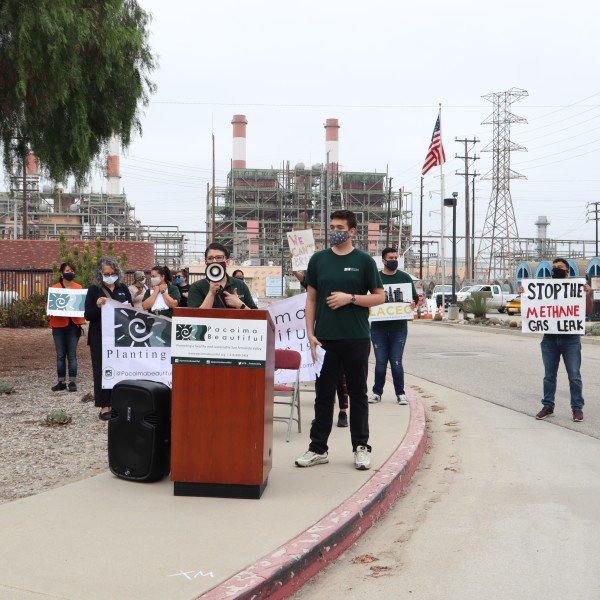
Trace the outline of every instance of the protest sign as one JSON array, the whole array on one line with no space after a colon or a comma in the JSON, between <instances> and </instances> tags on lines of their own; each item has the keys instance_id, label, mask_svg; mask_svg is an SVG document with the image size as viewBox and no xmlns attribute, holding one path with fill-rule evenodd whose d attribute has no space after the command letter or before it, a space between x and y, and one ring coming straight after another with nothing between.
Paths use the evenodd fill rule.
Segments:
<instances>
[{"instance_id":1,"label":"protest sign","mask_svg":"<svg viewBox=\"0 0 600 600\"><path fill-rule=\"evenodd\" d=\"M46 313L50 316L75 317L84 317L85 305L85 300L87 293L87 289L57 288L51 286L48 290L47 308Z\"/></svg>"},{"instance_id":2,"label":"protest sign","mask_svg":"<svg viewBox=\"0 0 600 600\"><path fill-rule=\"evenodd\" d=\"M315 243L312 229L287 232L288 243L292 257L292 269L296 271L306 270L310 257L315 253Z\"/></svg>"},{"instance_id":3,"label":"protest sign","mask_svg":"<svg viewBox=\"0 0 600 600\"><path fill-rule=\"evenodd\" d=\"M117 382L128 379L137 379L161 382L171 387L172 383L171 352L171 319L148 313L122 304L112 299L108 299L102 309L102 388L111 390Z\"/></svg>"},{"instance_id":4,"label":"protest sign","mask_svg":"<svg viewBox=\"0 0 600 600\"><path fill-rule=\"evenodd\" d=\"M584 289L585 279L579 278L577 279L523 279L522 284L524 291L521 297L522 331L526 333L570 334L585 335L585 324L586 294Z\"/></svg>"},{"instance_id":5,"label":"protest sign","mask_svg":"<svg viewBox=\"0 0 600 600\"><path fill-rule=\"evenodd\" d=\"M300 381L315 381L315 373L310 348L307 337L305 322L306 294L299 294L286 299L272 303L267 309L276 327L275 338L276 349L287 349L299 351L302 356L300 376ZM275 381L278 385L295 381L295 373L291 371L275 371Z\"/></svg>"},{"instance_id":6,"label":"protest sign","mask_svg":"<svg viewBox=\"0 0 600 600\"><path fill-rule=\"evenodd\" d=\"M410 320L414 318L414 314L411 305L413 300L412 293L412 283L393 283L384 285L385 299L385 303L380 305L370 307L369 318L371 322L379 321L400 320Z\"/></svg>"}]
</instances>

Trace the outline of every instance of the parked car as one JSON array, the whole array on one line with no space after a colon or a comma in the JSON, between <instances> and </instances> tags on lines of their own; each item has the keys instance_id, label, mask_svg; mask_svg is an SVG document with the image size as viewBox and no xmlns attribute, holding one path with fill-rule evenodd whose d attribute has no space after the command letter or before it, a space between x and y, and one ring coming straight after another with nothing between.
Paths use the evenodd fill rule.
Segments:
<instances>
[{"instance_id":1,"label":"parked car","mask_svg":"<svg viewBox=\"0 0 600 600\"><path fill-rule=\"evenodd\" d=\"M516 298L507 302L506 307L506 312L508 315L521 314L521 300L520 296Z\"/></svg>"},{"instance_id":2,"label":"parked car","mask_svg":"<svg viewBox=\"0 0 600 600\"><path fill-rule=\"evenodd\" d=\"M460 309L462 309L464 303L470 298L472 293L477 292L484 292L487 298L487 308L496 309L501 313L505 311L506 305L509 301L518 297L518 295L504 292L500 286L496 284L478 284L476 285L470 286L469 290L460 294L457 294L457 303Z\"/></svg>"},{"instance_id":3,"label":"parked car","mask_svg":"<svg viewBox=\"0 0 600 600\"><path fill-rule=\"evenodd\" d=\"M444 296L444 308L448 308L451 299L452 289L452 285L436 285L433 290L432 295L432 299L435 299L437 308L441 307L442 303L442 296Z\"/></svg>"}]
</instances>

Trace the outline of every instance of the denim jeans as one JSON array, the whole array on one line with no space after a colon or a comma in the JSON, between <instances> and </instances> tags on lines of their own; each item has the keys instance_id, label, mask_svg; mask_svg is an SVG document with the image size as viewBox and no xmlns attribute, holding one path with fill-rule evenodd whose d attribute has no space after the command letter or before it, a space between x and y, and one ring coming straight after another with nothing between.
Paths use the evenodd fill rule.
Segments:
<instances>
[{"instance_id":1,"label":"denim jeans","mask_svg":"<svg viewBox=\"0 0 600 600\"><path fill-rule=\"evenodd\" d=\"M584 400L582 394L582 380L580 375L581 357L581 340L579 335L555 335L545 334L541 342L542 357L545 371L543 382L543 397L542 404L553 409L555 402L555 396L557 381L557 375L561 355L568 375L572 409L581 409L584 405Z\"/></svg>"},{"instance_id":2,"label":"denim jeans","mask_svg":"<svg viewBox=\"0 0 600 600\"><path fill-rule=\"evenodd\" d=\"M388 361L390 363L394 387L396 396L404 394L404 372L402 359L408 331L407 329L392 332L380 330L372 329L371 336L376 360L375 371L375 379L373 389L374 393L381 396L383 392L385 381Z\"/></svg>"},{"instance_id":3,"label":"denim jeans","mask_svg":"<svg viewBox=\"0 0 600 600\"><path fill-rule=\"evenodd\" d=\"M77 347L80 335L80 329L71 322L69 326L60 328L53 328L52 332L57 355L57 369L58 381L65 381L67 372L67 358L68 360L69 381L76 381L77 377Z\"/></svg>"},{"instance_id":4,"label":"denim jeans","mask_svg":"<svg viewBox=\"0 0 600 600\"><path fill-rule=\"evenodd\" d=\"M353 451L360 445L364 445L370 450L368 443L369 433L369 425L368 420L369 412L367 390L368 360L370 349L370 339L334 340L321 340L322 346L326 353L320 374L315 381L315 419L311 428L309 450L321 454L328 451L327 442L332 429L336 391L341 378L345 374L350 409L349 420L351 439Z\"/></svg>"}]
</instances>

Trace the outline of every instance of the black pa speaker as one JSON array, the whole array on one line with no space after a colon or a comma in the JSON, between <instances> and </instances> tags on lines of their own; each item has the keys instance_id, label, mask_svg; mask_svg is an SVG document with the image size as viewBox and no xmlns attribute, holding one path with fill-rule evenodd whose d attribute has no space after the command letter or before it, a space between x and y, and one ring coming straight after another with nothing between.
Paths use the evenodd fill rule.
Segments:
<instances>
[{"instance_id":1,"label":"black pa speaker","mask_svg":"<svg viewBox=\"0 0 600 600\"><path fill-rule=\"evenodd\" d=\"M108 450L109 468L114 475L127 480L146 482L158 481L170 473L171 394L169 387L161 383L143 380L124 380L114 386L111 397L112 416L108 424Z\"/></svg>"}]
</instances>

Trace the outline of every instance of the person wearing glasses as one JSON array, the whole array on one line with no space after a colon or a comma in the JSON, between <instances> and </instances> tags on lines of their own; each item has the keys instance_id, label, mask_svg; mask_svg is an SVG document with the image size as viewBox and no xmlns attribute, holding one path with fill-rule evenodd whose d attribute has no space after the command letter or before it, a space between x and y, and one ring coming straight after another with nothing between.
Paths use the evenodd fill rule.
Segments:
<instances>
[{"instance_id":1,"label":"person wearing glasses","mask_svg":"<svg viewBox=\"0 0 600 600\"><path fill-rule=\"evenodd\" d=\"M205 251L205 260L207 268L212 264L220 264L223 268L224 277L219 281L210 281L204 278L190 285L188 300L188 307L204 309L211 308L257 309L248 287L242 280L231 277L226 273L230 255L229 250L220 243L212 242L207 247Z\"/></svg>"},{"instance_id":2,"label":"person wearing glasses","mask_svg":"<svg viewBox=\"0 0 600 600\"><path fill-rule=\"evenodd\" d=\"M554 415L555 395L557 384L557 376L561 355L567 372L569 382L572 419L575 423L583 421L583 408L584 404L582 379L580 374L581 356L581 336L577 334L549 334L545 333L541 342L541 350L544 369L542 409L536 414L536 419L541 420ZM552 263L552 279L565 279L569 277L569 266L567 260L563 258L555 258ZM586 314L591 313L593 308L591 293L591 288L586 282L584 289L586 296ZM524 294L524 288L520 287L520 293Z\"/></svg>"}]
</instances>

